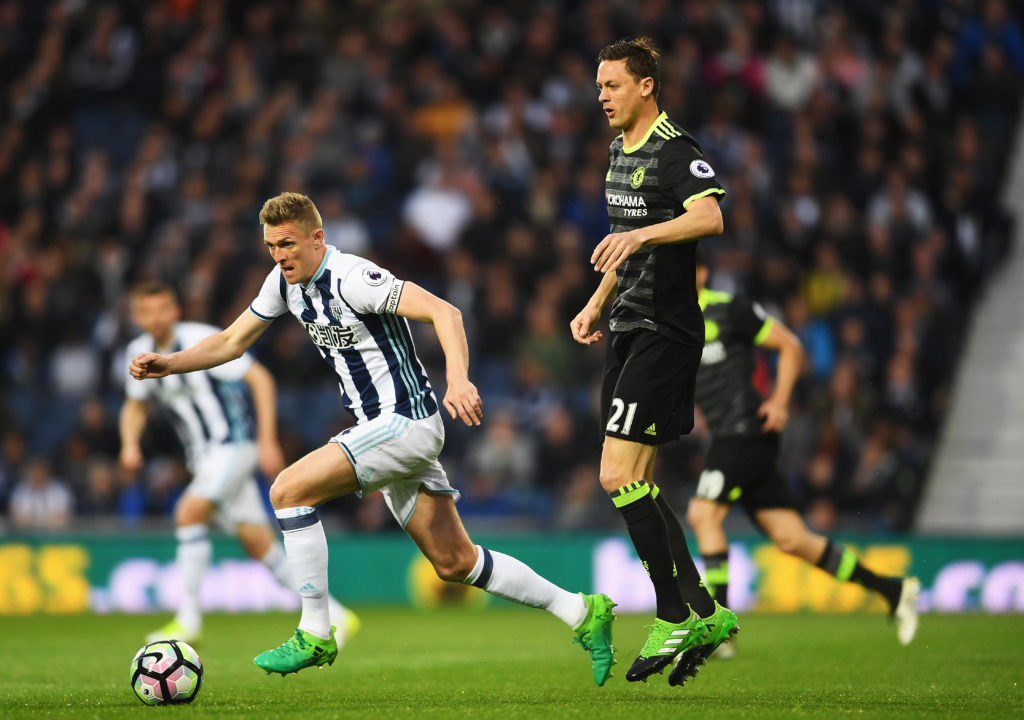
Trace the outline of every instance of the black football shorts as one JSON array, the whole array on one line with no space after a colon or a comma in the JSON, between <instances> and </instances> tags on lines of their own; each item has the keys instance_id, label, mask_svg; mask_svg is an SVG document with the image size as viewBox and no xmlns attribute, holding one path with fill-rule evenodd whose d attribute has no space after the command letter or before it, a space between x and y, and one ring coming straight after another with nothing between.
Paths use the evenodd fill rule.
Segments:
<instances>
[{"instance_id":1,"label":"black football shorts","mask_svg":"<svg viewBox=\"0 0 1024 720\"><path fill-rule=\"evenodd\" d=\"M750 514L763 509L797 509L791 492L777 465L780 437L776 432L757 435L713 438L703 471L694 496L725 504L739 503Z\"/></svg>"},{"instance_id":2,"label":"black football shorts","mask_svg":"<svg viewBox=\"0 0 1024 720\"><path fill-rule=\"evenodd\" d=\"M659 445L675 440L693 429L695 380L703 348L684 345L652 331L638 329L620 333L613 333L608 348L601 390L601 421L604 435L649 445Z\"/></svg>"}]
</instances>

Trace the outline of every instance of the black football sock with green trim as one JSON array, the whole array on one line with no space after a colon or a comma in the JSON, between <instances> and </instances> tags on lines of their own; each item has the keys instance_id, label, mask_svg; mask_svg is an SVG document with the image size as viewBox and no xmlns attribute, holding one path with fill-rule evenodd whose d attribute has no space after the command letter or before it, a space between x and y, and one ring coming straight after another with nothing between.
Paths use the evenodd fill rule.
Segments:
<instances>
[{"instance_id":1,"label":"black football sock with green trim","mask_svg":"<svg viewBox=\"0 0 1024 720\"><path fill-rule=\"evenodd\" d=\"M728 607L729 562L727 552L708 554L702 556L705 564L705 577L708 591L717 602L723 606Z\"/></svg>"},{"instance_id":2,"label":"black football sock with green trim","mask_svg":"<svg viewBox=\"0 0 1024 720\"><path fill-rule=\"evenodd\" d=\"M705 618L713 614L715 610L714 600L708 591L692 559L681 523L659 488L655 484L651 492L655 504L662 516L667 532L677 573L677 580L682 598L700 617Z\"/></svg>"},{"instance_id":3,"label":"black football sock with green trim","mask_svg":"<svg viewBox=\"0 0 1024 720\"><path fill-rule=\"evenodd\" d=\"M816 565L843 582L854 582L879 593L884 597L890 606L890 610L894 610L899 601L902 587L902 578L877 575L863 565L852 551L828 540L825 550Z\"/></svg>"},{"instance_id":4,"label":"black football sock with green trim","mask_svg":"<svg viewBox=\"0 0 1024 720\"><path fill-rule=\"evenodd\" d=\"M670 544L669 533L661 513L651 495L651 488L645 481L629 484L609 494L613 502L625 520L627 529L637 554L644 565L654 587L657 603L657 617L667 622L678 623L689 617L689 610L683 600L676 578L676 569Z\"/></svg>"}]
</instances>

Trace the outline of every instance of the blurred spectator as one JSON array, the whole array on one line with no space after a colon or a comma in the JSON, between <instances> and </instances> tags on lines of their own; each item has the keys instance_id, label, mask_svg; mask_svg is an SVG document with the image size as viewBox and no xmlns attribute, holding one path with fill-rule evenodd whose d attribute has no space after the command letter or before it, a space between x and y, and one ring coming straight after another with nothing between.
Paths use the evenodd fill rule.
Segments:
<instances>
[{"instance_id":1,"label":"blurred spectator","mask_svg":"<svg viewBox=\"0 0 1024 720\"><path fill-rule=\"evenodd\" d=\"M350 214L347 210L344 197L341 193L328 193L318 205L322 217L325 236L330 239L330 244L343 252L365 256L369 251L370 245L370 236L365 224L358 218Z\"/></svg>"},{"instance_id":2,"label":"blurred spectator","mask_svg":"<svg viewBox=\"0 0 1024 720\"><path fill-rule=\"evenodd\" d=\"M810 312L817 317L827 316L845 301L848 294L848 281L841 267L839 255L834 245L827 243L821 243L815 249L813 267L804 275L802 293Z\"/></svg>"},{"instance_id":3,"label":"blurred spectator","mask_svg":"<svg viewBox=\"0 0 1024 720\"><path fill-rule=\"evenodd\" d=\"M98 457L89 461L85 464L82 484L77 489L76 507L79 514L88 517L105 517L116 513L119 487L118 471L114 463L104 458Z\"/></svg>"},{"instance_id":4,"label":"blurred spectator","mask_svg":"<svg viewBox=\"0 0 1024 720\"><path fill-rule=\"evenodd\" d=\"M526 308L527 319L525 333L521 338L516 353L520 361L532 363L542 370L552 382L562 387L570 387L574 382L573 349L570 339L564 331L563 324L557 314L558 304L544 298L538 298Z\"/></svg>"},{"instance_id":5,"label":"blurred spectator","mask_svg":"<svg viewBox=\"0 0 1024 720\"><path fill-rule=\"evenodd\" d=\"M607 497L599 485L593 482L593 478L598 471L598 464L582 464L577 466L558 495L558 509L554 524L558 529L573 530L583 527L608 527L613 516L608 507Z\"/></svg>"},{"instance_id":6,"label":"blurred spectator","mask_svg":"<svg viewBox=\"0 0 1024 720\"><path fill-rule=\"evenodd\" d=\"M512 415L508 412L497 411L491 413L482 434L470 447L467 458L468 483L467 488L467 500L462 509L464 515L503 515L531 509L532 489L538 469L536 461L536 448L530 437L518 432Z\"/></svg>"},{"instance_id":7,"label":"blurred spectator","mask_svg":"<svg viewBox=\"0 0 1024 720\"><path fill-rule=\"evenodd\" d=\"M549 493L556 497L572 493L571 487L580 473L593 471L593 466L586 454L580 450L593 442L596 432L584 418L578 416L562 405L551 409L543 421L537 448L537 474L536 483L539 489Z\"/></svg>"},{"instance_id":8,"label":"blurred spectator","mask_svg":"<svg viewBox=\"0 0 1024 720\"><path fill-rule=\"evenodd\" d=\"M13 429L7 429L0 438L0 512L6 514L8 507L11 493L23 468L26 458L26 443L20 433Z\"/></svg>"},{"instance_id":9,"label":"blurred spectator","mask_svg":"<svg viewBox=\"0 0 1024 720\"><path fill-rule=\"evenodd\" d=\"M51 363L54 388L59 395L80 397L88 394L98 387L101 375L100 358L83 334L82 328L77 325L70 325L61 342L53 349Z\"/></svg>"},{"instance_id":10,"label":"blurred spectator","mask_svg":"<svg viewBox=\"0 0 1024 720\"><path fill-rule=\"evenodd\" d=\"M800 295L793 295L786 302L785 315L786 323L800 339L805 349L805 359L814 378L818 381L826 381L831 375L835 366L836 348L832 329L821 317L811 315L806 301Z\"/></svg>"},{"instance_id":11,"label":"blurred spectator","mask_svg":"<svg viewBox=\"0 0 1024 720\"><path fill-rule=\"evenodd\" d=\"M956 39L956 51L952 73L954 81L962 88L969 86L979 69L993 53L998 52L1018 76L1024 72L1024 34L1018 21L1010 14L1009 3L1005 0L982 0L980 15L969 19L962 27Z\"/></svg>"},{"instance_id":12,"label":"blurred spectator","mask_svg":"<svg viewBox=\"0 0 1024 720\"><path fill-rule=\"evenodd\" d=\"M405 204L404 217L423 242L436 252L444 252L453 246L460 232L471 221L472 209L469 191L473 178L461 169L456 147L452 142L438 143L439 156L424 165L420 170L420 183L409 196Z\"/></svg>"},{"instance_id":13,"label":"blurred spectator","mask_svg":"<svg viewBox=\"0 0 1024 720\"><path fill-rule=\"evenodd\" d=\"M801 110L808 104L818 79L817 63L812 55L801 50L794 36L784 32L777 35L772 52L765 65L765 85L767 94L781 109L792 112Z\"/></svg>"},{"instance_id":14,"label":"blurred spectator","mask_svg":"<svg viewBox=\"0 0 1024 720\"><path fill-rule=\"evenodd\" d=\"M16 529L27 530L54 530L66 528L70 523L74 507L73 496L64 483L53 477L49 463L41 458L34 458L29 461L23 474L12 491L10 501L10 513L12 524Z\"/></svg>"}]
</instances>

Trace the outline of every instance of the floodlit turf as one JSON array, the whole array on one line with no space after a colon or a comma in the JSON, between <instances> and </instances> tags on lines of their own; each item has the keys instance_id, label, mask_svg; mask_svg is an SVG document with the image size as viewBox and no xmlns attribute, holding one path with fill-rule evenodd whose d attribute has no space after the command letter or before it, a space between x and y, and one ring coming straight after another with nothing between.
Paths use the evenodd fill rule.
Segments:
<instances>
[{"instance_id":1,"label":"floodlit turf","mask_svg":"<svg viewBox=\"0 0 1024 720\"><path fill-rule=\"evenodd\" d=\"M899 647L894 630L881 616L771 616L748 614L742 617L738 657L729 661L713 661L683 688L669 688L665 674L646 683L626 684L623 674L646 636L641 616L620 616L614 629L619 663L605 688L593 686L588 658L558 621L540 612L505 607L483 611L453 610L424 613L401 609L359 608L364 630L340 654L334 666L283 677L266 675L252 664L252 656L286 639L298 618L294 615L210 615L199 647L206 669L204 687L193 705L149 708L139 703L128 685L128 667L145 634L166 617L108 616L0 618L0 718L204 718L544 718L693 718L963 718L1024 718L1024 617L925 616L914 646Z\"/></svg>"}]
</instances>

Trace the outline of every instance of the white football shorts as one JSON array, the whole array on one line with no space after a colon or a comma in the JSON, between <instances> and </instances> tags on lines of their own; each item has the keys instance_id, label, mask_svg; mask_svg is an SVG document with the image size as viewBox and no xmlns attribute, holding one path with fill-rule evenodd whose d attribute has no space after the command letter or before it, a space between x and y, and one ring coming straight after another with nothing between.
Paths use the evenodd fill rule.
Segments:
<instances>
[{"instance_id":1,"label":"white football shorts","mask_svg":"<svg viewBox=\"0 0 1024 720\"><path fill-rule=\"evenodd\" d=\"M269 518L255 474L258 463L257 446L252 442L212 445L199 460L193 479L184 492L213 502L217 508L212 523L226 532L234 534L238 524L269 524Z\"/></svg>"},{"instance_id":2,"label":"white football shorts","mask_svg":"<svg viewBox=\"0 0 1024 720\"><path fill-rule=\"evenodd\" d=\"M383 415L348 429L331 439L342 447L353 464L361 488L360 497L377 489L381 491L390 510L403 529L415 511L419 489L422 485L429 493L451 495L456 502L461 496L450 484L438 458L444 443L444 427L440 411L427 418L415 420L396 414Z\"/></svg>"}]
</instances>

